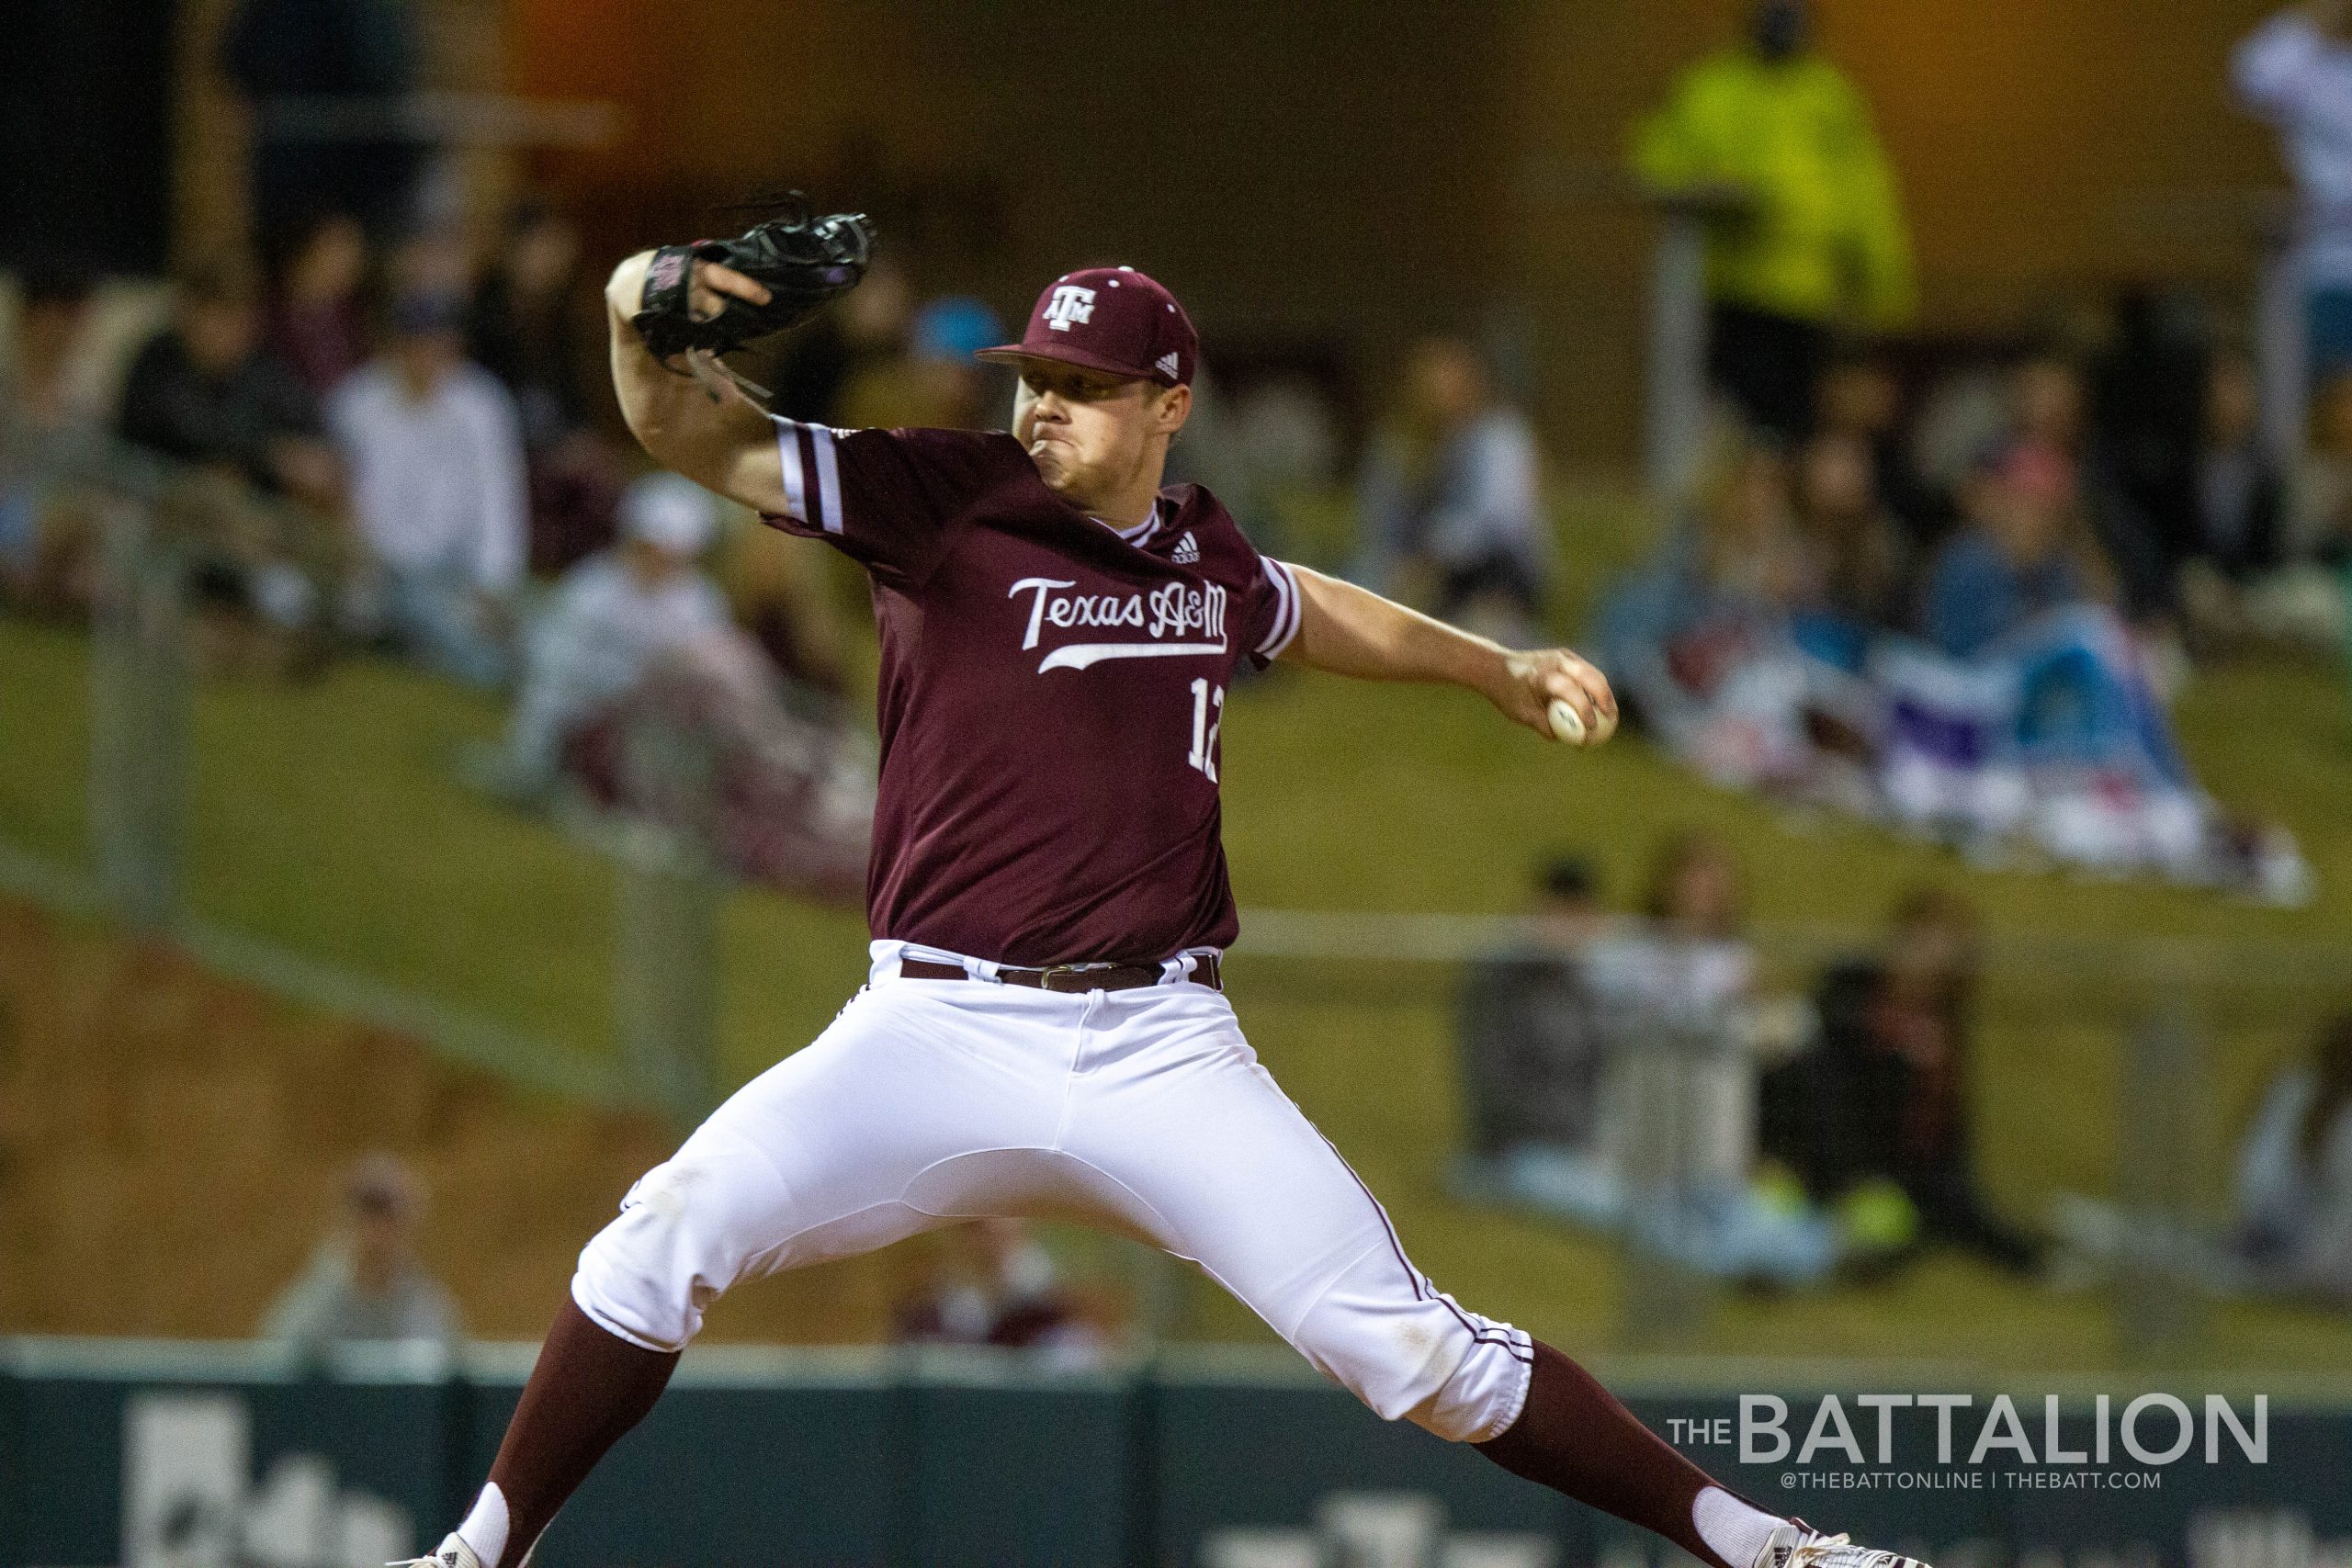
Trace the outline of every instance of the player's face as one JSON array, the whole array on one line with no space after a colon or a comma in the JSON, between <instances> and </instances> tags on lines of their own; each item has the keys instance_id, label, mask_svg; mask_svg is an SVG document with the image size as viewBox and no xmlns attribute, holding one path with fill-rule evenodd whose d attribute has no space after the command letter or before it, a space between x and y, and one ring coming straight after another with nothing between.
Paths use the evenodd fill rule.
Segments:
<instances>
[{"instance_id":1,"label":"player's face","mask_svg":"<svg viewBox=\"0 0 2352 1568\"><path fill-rule=\"evenodd\" d=\"M1160 389L1149 383L1052 361L1032 360L1023 363L1015 399L1012 434L1025 446L1048 487L1076 505L1091 508L1131 488L1140 471L1164 455L1166 442L1182 424L1190 401L1187 389Z\"/></svg>"}]
</instances>

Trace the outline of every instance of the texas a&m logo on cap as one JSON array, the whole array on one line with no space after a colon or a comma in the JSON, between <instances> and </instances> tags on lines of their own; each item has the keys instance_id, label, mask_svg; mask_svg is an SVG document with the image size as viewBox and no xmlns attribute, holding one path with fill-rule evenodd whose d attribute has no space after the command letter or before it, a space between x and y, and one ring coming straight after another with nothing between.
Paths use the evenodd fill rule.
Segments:
<instances>
[{"instance_id":1,"label":"texas a&m logo on cap","mask_svg":"<svg viewBox=\"0 0 2352 1568\"><path fill-rule=\"evenodd\" d=\"M1073 321L1082 323L1091 321L1097 291L1091 288L1073 284L1058 284L1052 289L1050 298L1041 315L1051 330L1067 332Z\"/></svg>"},{"instance_id":2,"label":"texas a&m logo on cap","mask_svg":"<svg viewBox=\"0 0 2352 1568\"><path fill-rule=\"evenodd\" d=\"M1022 341L978 351L982 360L1016 363L1035 358L1074 365L1119 377L1148 380L1166 388L1190 383L1194 373L1199 342L1182 307L1162 285L1129 266L1087 268L1061 276L1039 294Z\"/></svg>"}]
</instances>

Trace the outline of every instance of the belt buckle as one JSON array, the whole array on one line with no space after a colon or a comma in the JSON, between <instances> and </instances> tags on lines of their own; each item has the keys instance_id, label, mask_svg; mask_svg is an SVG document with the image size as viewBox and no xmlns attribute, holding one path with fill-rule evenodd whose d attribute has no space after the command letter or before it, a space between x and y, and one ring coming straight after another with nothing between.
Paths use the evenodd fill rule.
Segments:
<instances>
[{"instance_id":1,"label":"belt buckle","mask_svg":"<svg viewBox=\"0 0 2352 1568\"><path fill-rule=\"evenodd\" d=\"M1040 987L1047 991L1068 994L1094 988L1086 985L1066 987L1056 985L1057 977L1076 976L1119 967L1116 964L1104 961L1051 965L1040 969Z\"/></svg>"}]
</instances>

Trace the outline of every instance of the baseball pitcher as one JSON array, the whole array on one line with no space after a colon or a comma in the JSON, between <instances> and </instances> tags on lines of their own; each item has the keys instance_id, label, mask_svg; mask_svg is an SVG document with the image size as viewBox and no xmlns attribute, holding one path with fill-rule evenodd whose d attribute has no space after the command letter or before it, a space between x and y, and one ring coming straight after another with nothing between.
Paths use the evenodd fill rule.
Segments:
<instances>
[{"instance_id":1,"label":"baseball pitcher","mask_svg":"<svg viewBox=\"0 0 2352 1568\"><path fill-rule=\"evenodd\" d=\"M1913 1568L1751 1506L1658 1439L1568 1357L1454 1301L1412 1265L1379 1202L1259 1063L1220 987L1220 956L1238 929L1219 836L1220 734L1237 671L1279 660L1361 679L1453 682L1543 735L1605 741L1617 716L1607 681L1567 650L1512 651L1318 573L1261 556L1207 491L1160 487L1165 458L1190 410L1198 342L1182 307L1153 278L1124 266L1070 272L1045 288L1018 342L983 354L1019 369L1010 432L830 429L765 415L718 356L786 325L858 280L867 254L864 220L796 214L731 241L665 248L622 262L608 286L614 383L631 430L662 464L857 560L869 572L880 637L880 785L869 874L870 979L820 1037L743 1088L628 1193L617 1218L589 1242L483 1488L434 1561L447 1568L516 1566L609 1446L650 1409L711 1302L741 1280L877 1248L923 1230L980 1217L1078 1213L1195 1263L1385 1419L1406 1418L1531 1479L1661 1534L1713 1568Z\"/></svg>"}]
</instances>

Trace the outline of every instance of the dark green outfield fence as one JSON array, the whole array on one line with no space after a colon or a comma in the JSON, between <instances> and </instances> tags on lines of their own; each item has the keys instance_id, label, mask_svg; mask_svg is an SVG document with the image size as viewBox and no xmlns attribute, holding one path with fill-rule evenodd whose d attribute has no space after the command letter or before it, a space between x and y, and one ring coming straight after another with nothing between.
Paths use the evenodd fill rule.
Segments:
<instances>
[{"instance_id":1,"label":"dark green outfield fence","mask_svg":"<svg viewBox=\"0 0 2352 1568\"><path fill-rule=\"evenodd\" d=\"M623 1442L553 1529L537 1559L547 1568L743 1564L1199 1564L1205 1568L1517 1568L1656 1562L1647 1540L1407 1426L1384 1426L1342 1394L1255 1353L1170 1356L1146 1369L1065 1374L993 1358L724 1348L695 1351L655 1415ZM1657 1382L1632 1401L1644 1416L1758 1502L1929 1554L1943 1568L2326 1567L2352 1558L2352 1404L2324 1404L2290 1387L2232 1389L2222 1420L2203 1390L2153 1382L2107 1392L2105 1455L2094 1389L2062 1390L2053 1443L2044 1391L2012 1390L2007 1420L1997 1394L1930 1371L1804 1379L1787 1371L1676 1393ZM487 1466L528 1365L529 1350L491 1347L449 1368L384 1353L305 1372L257 1347L0 1341L0 1568L302 1568L370 1563L431 1545ZM1741 1462L1742 1394L1781 1399L1786 1454ZM1940 1455L1937 1408L1864 1403L1894 1389L1968 1396L1951 1415L1951 1454ZM1749 1452L1772 1452L1767 1404L1752 1410Z\"/></svg>"}]
</instances>

